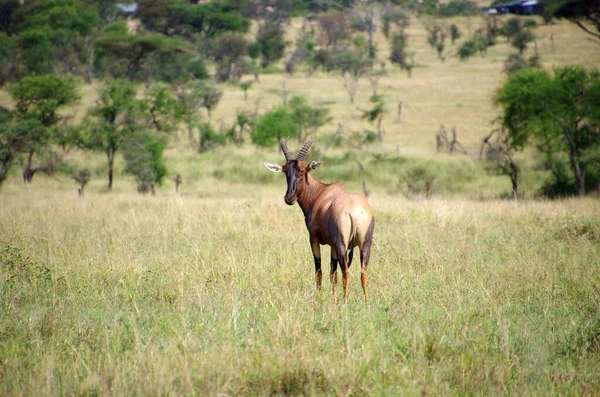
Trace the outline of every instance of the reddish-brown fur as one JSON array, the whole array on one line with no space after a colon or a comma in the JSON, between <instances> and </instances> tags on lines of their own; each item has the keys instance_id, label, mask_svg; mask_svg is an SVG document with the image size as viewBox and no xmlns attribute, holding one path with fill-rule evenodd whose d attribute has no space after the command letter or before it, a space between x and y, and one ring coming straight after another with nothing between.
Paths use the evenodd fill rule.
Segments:
<instances>
[{"instance_id":1,"label":"reddish-brown fur","mask_svg":"<svg viewBox=\"0 0 600 397\"><path fill-rule=\"evenodd\" d=\"M321 265L320 245L326 244L331 246L331 279L334 290L337 282L337 267L338 261L342 271L344 298L348 296L349 268L352 261L353 247L359 247L361 262L361 279L365 300L368 301L367 280L367 266L369 261L374 225L374 216L367 200L362 194L348 193L340 183L325 184L313 178L310 172L318 166L321 162L304 163L303 157L312 142L308 141L304 146L296 160L290 159L284 141L281 145L287 160L286 165L264 164L271 170L284 173L287 177L288 187L285 197L286 204L292 205L297 201L304 214L315 262L315 273L317 288L321 287L322 274Z\"/></svg>"}]
</instances>

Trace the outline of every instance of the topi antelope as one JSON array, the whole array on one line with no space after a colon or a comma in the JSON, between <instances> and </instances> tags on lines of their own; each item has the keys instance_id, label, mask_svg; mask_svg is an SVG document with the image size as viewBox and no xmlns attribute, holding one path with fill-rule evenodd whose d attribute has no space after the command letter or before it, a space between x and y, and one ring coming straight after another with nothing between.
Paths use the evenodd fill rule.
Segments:
<instances>
[{"instance_id":1,"label":"topi antelope","mask_svg":"<svg viewBox=\"0 0 600 397\"><path fill-rule=\"evenodd\" d=\"M338 182L327 184L321 182L312 177L310 173L320 165L322 161L313 161L307 165L303 160L305 155L312 144L310 138L302 147L296 159L292 159L285 140L279 144L286 160L285 165L270 163L264 163L267 168L274 172L280 172L285 174L287 179L287 190L283 200L289 205L293 205L297 201L304 214L314 258L316 283L317 289L321 288L322 278L320 245L328 244L331 248L331 270L330 277L334 292L337 281L337 267L339 263L342 274L344 293L344 298L348 296L349 268L352 262L354 246L360 249L361 269L361 280L365 301L368 301L367 280L367 266L369 261L374 227L374 217L368 201L363 195L346 192L343 186Z\"/></svg>"}]
</instances>

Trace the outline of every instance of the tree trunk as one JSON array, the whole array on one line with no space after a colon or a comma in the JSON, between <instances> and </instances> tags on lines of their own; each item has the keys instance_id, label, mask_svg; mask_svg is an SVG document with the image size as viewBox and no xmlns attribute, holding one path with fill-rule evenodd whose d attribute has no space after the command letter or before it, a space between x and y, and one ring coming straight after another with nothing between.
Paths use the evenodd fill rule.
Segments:
<instances>
[{"instance_id":1,"label":"tree trunk","mask_svg":"<svg viewBox=\"0 0 600 397\"><path fill-rule=\"evenodd\" d=\"M519 172L518 168L516 164L511 162L510 167L510 176L512 187L512 195L513 199L517 199L518 197L518 172Z\"/></svg>"},{"instance_id":2,"label":"tree trunk","mask_svg":"<svg viewBox=\"0 0 600 397\"><path fill-rule=\"evenodd\" d=\"M113 173L114 155L115 155L114 151L107 151L108 163L108 186L107 186L109 191L112 190L113 178Z\"/></svg>"},{"instance_id":3,"label":"tree trunk","mask_svg":"<svg viewBox=\"0 0 600 397\"><path fill-rule=\"evenodd\" d=\"M581 170L581 169L577 160L577 150L570 131L568 129L564 131L569 147L569 155L575 178L577 187L580 195L581 196L585 195L585 172Z\"/></svg>"},{"instance_id":4,"label":"tree trunk","mask_svg":"<svg viewBox=\"0 0 600 397\"><path fill-rule=\"evenodd\" d=\"M83 75L86 84L91 84L92 80L93 60L94 62L95 48L94 41L92 37L88 36L85 40L85 46L87 50L88 59L84 67L84 71Z\"/></svg>"},{"instance_id":5,"label":"tree trunk","mask_svg":"<svg viewBox=\"0 0 600 397\"><path fill-rule=\"evenodd\" d=\"M384 115L380 115L378 119L378 137L380 142L383 142L384 138L384 131L382 126L383 116Z\"/></svg>"},{"instance_id":6,"label":"tree trunk","mask_svg":"<svg viewBox=\"0 0 600 397\"><path fill-rule=\"evenodd\" d=\"M25 184L31 183L33 176L34 173L31 166L33 155L34 157L34 151L30 150L27 157L25 166L23 172L23 179Z\"/></svg>"}]
</instances>

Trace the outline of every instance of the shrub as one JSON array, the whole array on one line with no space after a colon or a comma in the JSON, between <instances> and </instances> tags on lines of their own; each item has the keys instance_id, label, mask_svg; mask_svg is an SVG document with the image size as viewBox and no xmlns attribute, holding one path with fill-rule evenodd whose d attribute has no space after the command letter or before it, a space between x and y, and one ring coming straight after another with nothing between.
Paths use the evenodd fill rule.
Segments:
<instances>
[{"instance_id":1,"label":"shrub","mask_svg":"<svg viewBox=\"0 0 600 397\"><path fill-rule=\"evenodd\" d=\"M285 137L294 137L297 135L298 129L292 115L285 107L277 107L259 118L254 132L251 136L252 142L260 146L272 146L276 144Z\"/></svg>"},{"instance_id":2,"label":"shrub","mask_svg":"<svg viewBox=\"0 0 600 397\"><path fill-rule=\"evenodd\" d=\"M461 60L466 60L477 53L478 49L476 41L472 39L464 42L460 47L458 51L458 54Z\"/></svg>"},{"instance_id":3,"label":"shrub","mask_svg":"<svg viewBox=\"0 0 600 397\"><path fill-rule=\"evenodd\" d=\"M451 0L446 4L440 4L437 12L439 16L444 17L467 16L478 15L480 11L477 5L471 1L465 0Z\"/></svg>"}]
</instances>

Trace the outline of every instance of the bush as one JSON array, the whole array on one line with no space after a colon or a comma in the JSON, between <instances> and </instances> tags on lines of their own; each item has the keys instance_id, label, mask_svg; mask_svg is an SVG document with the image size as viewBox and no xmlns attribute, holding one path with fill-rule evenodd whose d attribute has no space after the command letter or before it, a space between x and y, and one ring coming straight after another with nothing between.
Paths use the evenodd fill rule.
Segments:
<instances>
[{"instance_id":1,"label":"bush","mask_svg":"<svg viewBox=\"0 0 600 397\"><path fill-rule=\"evenodd\" d=\"M470 16L474 15L478 15L480 11L479 7L474 3L470 1L466 0L451 0L446 4L440 4L437 14L441 17Z\"/></svg>"},{"instance_id":2,"label":"bush","mask_svg":"<svg viewBox=\"0 0 600 397\"><path fill-rule=\"evenodd\" d=\"M515 73L528 67L527 62L518 54L510 54L504 63L504 72L509 75Z\"/></svg>"},{"instance_id":3,"label":"bush","mask_svg":"<svg viewBox=\"0 0 600 397\"><path fill-rule=\"evenodd\" d=\"M294 137L297 135L298 129L291 113L284 107L279 107L270 111L258 119L254 133L251 136L252 142L260 146L272 146L276 144L285 137Z\"/></svg>"},{"instance_id":4,"label":"bush","mask_svg":"<svg viewBox=\"0 0 600 397\"><path fill-rule=\"evenodd\" d=\"M200 153L205 151L210 150L218 146L222 146L226 145L228 141L233 141L234 139L235 131L232 129L228 130L224 133L220 133L216 132L210 123L202 123L199 127L199 146L198 150Z\"/></svg>"},{"instance_id":5,"label":"bush","mask_svg":"<svg viewBox=\"0 0 600 397\"><path fill-rule=\"evenodd\" d=\"M285 48L284 31L280 22L276 21L268 20L258 28L256 41L260 48L261 60L261 66L265 67L282 58L284 54Z\"/></svg>"},{"instance_id":6,"label":"bush","mask_svg":"<svg viewBox=\"0 0 600 397\"><path fill-rule=\"evenodd\" d=\"M458 51L458 54L461 60L466 60L477 53L478 49L477 42L476 44L475 40L471 39L464 42L460 47Z\"/></svg>"},{"instance_id":7,"label":"bush","mask_svg":"<svg viewBox=\"0 0 600 397\"><path fill-rule=\"evenodd\" d=\"M161 184L167 172L163 157L163 153L166 146L166 140L163 135L152 134L145 132L139 132L126 142L125 147L124 155L126 162L126 172L133 175L138 185L138 191L142 193L153 192L155 184Z\"/></svg>"}]
</instances>

